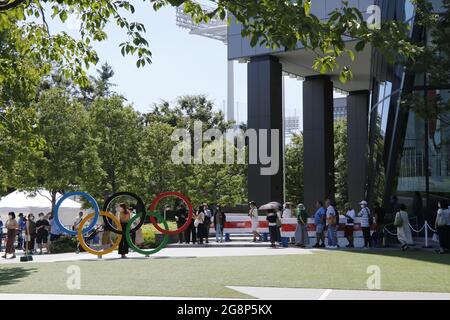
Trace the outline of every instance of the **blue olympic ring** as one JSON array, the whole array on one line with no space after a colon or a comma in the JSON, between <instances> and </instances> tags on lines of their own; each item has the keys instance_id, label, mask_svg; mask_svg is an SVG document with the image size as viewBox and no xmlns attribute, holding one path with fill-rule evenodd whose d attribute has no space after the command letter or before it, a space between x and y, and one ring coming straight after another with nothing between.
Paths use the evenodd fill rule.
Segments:
<instances>
[{"instance_id":1,"label":"blue olympic ring","mask_svg":"<svg viewBox=\"0 0 450 320\"><path fill-rule=\"evenodd\" d=\"M77 230L70 230L63 226L59 218L59 209L64 200L70 197L75 196L80 196L84 198L89 201L93 208L95 213L93 219L91 223L87 228L83 230L83 233L87 233L94 229L98 221L100 214L100 210L98 205L95 199L90 195L84 192L71 192L66 194L65 194L60 198L56 204L54 211L54 220L59 228L68 234L73 236L77 236Z\"/></svg>"}]
</instances>

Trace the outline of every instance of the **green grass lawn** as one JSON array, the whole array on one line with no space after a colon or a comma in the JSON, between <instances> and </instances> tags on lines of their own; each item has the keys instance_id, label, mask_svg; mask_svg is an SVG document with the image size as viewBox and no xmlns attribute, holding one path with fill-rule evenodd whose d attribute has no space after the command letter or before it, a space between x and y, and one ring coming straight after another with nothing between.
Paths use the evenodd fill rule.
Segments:
<instances>
[{"instance_id":1,"label":"green grass lawn","mask_svg":"<svg viewBox=\"0 0 450 320\"><path fill-rule=\"evenodd\" d=\"M5 293L95 294L114 295L134 295L196 297L245 298L247 297L224 286L262 286L300 288L366 289L367 267L371 265L378 265L381 269L381 278L382 290L395 291L411 291L450 292L450 255L438 255L428 251L413 251L404 253L390 250L382 251L373 252L318 252L308 255L265 256L169 259L136 259L122 260L24 264L0 265L0 292ZM68 276L67 267L75 264L81 268L81 289L76 291L67 290L66 283Z\"/></svg>"}]
</instances>

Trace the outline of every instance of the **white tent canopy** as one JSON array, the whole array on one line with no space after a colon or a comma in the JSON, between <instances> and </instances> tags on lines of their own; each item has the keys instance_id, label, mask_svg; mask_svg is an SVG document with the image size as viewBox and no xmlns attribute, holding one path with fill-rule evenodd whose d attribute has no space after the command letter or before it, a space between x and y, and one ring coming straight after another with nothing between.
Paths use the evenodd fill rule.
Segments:
<instances>
[{"instance_id":1,"label":"white tent canopy","mask_svg":"<svg viewBox=\"0 0 450 320\"><path fill-rule=\"evenodd\" d=\"M25 216L32 212L37 218L37 214L41 212L45 213L45 214L51 211L51 195L49 191L45 190L39 190L35 192L15 191L0 199L0 218L5 222L7 218L7 214L10 212L15 212L16 216L20 213L24 213ZM59 215L61 222L65 225L71 225L77 216L78 212L80 212L82 205L79 203L71 199L65 199L62 204L59 211ZM59 199L62 195L58 193L56 198Z\"/></svg>"}]
</instances>

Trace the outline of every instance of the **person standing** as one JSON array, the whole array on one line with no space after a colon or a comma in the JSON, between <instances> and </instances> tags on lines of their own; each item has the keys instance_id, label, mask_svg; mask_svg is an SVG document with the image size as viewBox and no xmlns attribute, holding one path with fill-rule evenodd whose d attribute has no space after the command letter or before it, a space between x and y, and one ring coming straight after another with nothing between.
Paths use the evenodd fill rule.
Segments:
<instances>
[{"instance_id":1,"label":"person standing","mask_svg":"<svg viewBox=\"0 0 450 320\"><path fill-rule=\"evenodd\" d=\"M223 241L223 227L226 219L221 207L219 205L214 215L214 224L216 235L216 242L218 242L222 243Z\"/></svg>"},{"instance_id":2,"label":"person standing","mask_svg":"<svg viewBox=\"0 0 450 320\"><path fill-rule=\"evenodd\" d=\"M128 207L125 203L121 203L120 205L119 203L119 218L121 226L123 231L126 230L127 225L129 221L131 218L131 214L128 208ZM129 247L128 243L124 234L123 235L119 244L118 252L121 257L121 259L126 259L129 252Z\"/></svg>"},{"instance_id":3,"label":"person standing","mask_svg":"<svg viewBox=\"0 0 450 320\"><path fill-rule=\"evenodd\" d=\"M23 250L25 249L24 240L24 236L26 225L26 220L23 213L19 213L17 222L18 224L17 246L18 251L19 250Z\"/></svg>"},{"instance_id":4,"label":"person standing","mask_svg":"<svg viewBox=\"0 0 450 320\"><path fill-rule=\"evenodd\" d=\"M438 210L435 222L435 226L439 239L439 248L438 253L442 254L450 252L449 251L448 235L447 233L448 231L448 226L450 223L450 211L448 207L447 201L441 200L438 204L439 209Z\"/></svg>"},{"instance_id":5,"label":"person standing","mask_svg":"<svg viewBox=\"0 0 450 320\"><path fill-rule=\"evenodd\" d=\"M50 226L49 222L45 219L44 214L45 213L39 213L38 217L38 221L37 221L35 226L36 230L36 242L40 251L39 254L42 255L43 251L43 245L45 245L48 253L48 237Z\"/></svg>"},{"instance_id":6,"label":"person standing","mask_svg":"<svg viewBox=\"0 0 450 320\"><path fill-rule=\"evenodd\" d=\"M347 248L354 248L354 221L356 214L355 210L352 207L350 203L346 203L345 205L345 209L346 213L344 215L346 219L345 234L345 236L348 242Z\"/></svg>"},{"instance_id":7,"label":"person standing","mask_svg":"<svg viewBox=\"0 0 450 320\"><path fill-rule=\"evenodd\" d=\"M308 215L306 211L306 207L301 203L300 203L297 208L297 225L295 233L295 244L300 247L304 248L309 244L309 240L307 226Z\"/></svg>"},{"instance_id":8,"label":"person standing","mask_svg":"<svg viewBox=\"0 0 450 320\"><path fill-rule=\"evenodd\" d=\"M361 218L361 226L363 234L364 242L364 248L368 249L372 247L371 228L371 220L373 220L370 210L367 206L367 202L363 200L363 201L360 202L361 209L357 216Z\"/></svg>"},{"instance_id":9,"label":"person standing","mask_svg":"<svg viewBox=\"0 0 450 320\"><path fill-rule=\"evenodd\" d=\"M72 228L73 231L77 231L79 226L83 219L83 212L80 211L77 218L74 221Z\"/></svg>"},{"instance_id":10,"label":"person standing","mask_svg":"<svg viewBox=\"0 0 450 320\"><path fill-rule=\"evenodd\" d=\"M204 210L204 219L205 237L206 243L209 243L209 237L210 229L212 221L213 215L207 203L205 203L203 204Z\"/></svg>"},{"instance_id":11,"label":"person standing","mask_svg":"<svg viewBox=\"0 0 450 320\"><path fill-rule=\"evenodd\" d=\"M413 245L413 241L411 231L409 225L409 217L407 212L406 211L407 207L403 204L400 204L399 207L400 211L396 213L394 224L397 228L397 237L400 243L401 243L401 247L402 251L405 251L409 249L409 245Z\"/></svg>"},{"instance_id":12,"label":"person standing","mask_svg":"<svg viewBox=\"0 0 450 320\"><path fill-rule=\"evenodd\" d=\"M27 244L27 248L29 253L32 254L34 253L36 236L36 224L34 215L30 213L27 217L26 227L25 231L25 235Z\"/></svg>"},{"instance_id":13,"label":"person standing","mask_svg":"<svg viewBox=\"0 0 450 320\"><path fill-rule=\"evenodd\" d=\"M282 214L282 218L292 218L292 203L290 202L286 202L284 205L284 209Z\"/></svg>"},{"instance_id":14,"label":"person standing","mask_svg":"<svg viewBox=\"0 0 450 320\"><path fill-rule=\"evenodd\" d=\"M3 240L3 230L4 224L3 226L3 222L0 218L0 252L4 251L3 250L2 248Z\"/></svg>"},{"instance_id":15,"label":"person standing","mask_svg":"<svg viewBox=\"0 0 450 320\"><path fill-rule=\"evenodd\" d=\"M258 237L260 242L261 240L261 236L258 232L259 222L259 215L256 203L255 201L251 201L249 204L250 206L250 210L248 214L251 220L252 231L253 235L253 242L256 242Z\"/></svg>"},{"instance_id":16,"label":"person standing","mask_svg":"<svg viewBox=\"0 0 450 320\"><path fill-rule=\"evenodd\" d=\"M53 243L60 239L62 234L62 231L56 222L56 221L52 212L48 214L50 225L50 237L48 245L48 250L49 248L50 253L52 253L52 247Z\"/></svg>"},{"instance_id":17,"label":"person standing","mask_svg":"<svg viewBox=\"0 0 450 320\"><path fill-rule=\"evenodd\" d=\"M179 206L179 207L175 214L175 218L177 226L177 229L179 229L184 226L187 220L187 211L183 202ZM185 242L185 232L181 232L178 236L179 238L179 242L180 244Z\"/></svg>"},{"instance_id":18,"label":"person standing","mask_svg":"<svg viewBox=\"0 0 450 320\"><path fill-rule=\"evenodd\" d=\"M191 221L191 222L188 227L185 231L185 238L186 244L188 244L192 241L193 245L197 243L197 237L195 223L195 212Z\"/></svg>"},{"instance_id":19,"label":"person standing","mask_svg":"<svg viewBox=\"0 0 450 320\"><path fill-rule=\"evenodd\" d=\"M13 255L9 258L12 259L16 258L14 244L18 233L19 227L17 220L16 222L16 217L14 212L10 212L8 215L8 219L5 225L7 230L7 240L6 244L5 253L3 257L4 258L6 259L8 254L12 254Z\"/></svg>"},{"instance_id":20,"label":"person standing","mask_svg":"<svg viewBox=\"0 0 450 320\"><path fill-rule=\"evenodd\" d=\"M325 205L327 209L326 210L326 214L327 234L328 248L334 249L337 248L337 212L335 209L331 200L327 199Z\"/></svg>"},{"instance_id":21,"label":"person standing","mask_svg":"<svg viewBox=\"0 0 450 320\"><path fill-rule=\"evenodd\" d=\"M269 209L267 214L266 219L268 223L270 237L271 247L276 247L276 243L279 241L278 236L278 229L277 222L279 218L275 209Z\"/></svg>"},{"instance_id":22,"label":"person standing","mask_svg":"<svg viewBox=\"0 0 450 320\"><path fill-rule=\"evenodd\" d=\"M325 247L325 241L324 232L326 220L326 211L324 207L323 206L323 202L321 201L317 201L316 204L316 211L314 215L314 219L316 231L316 243L313 248L321 248Z\"/></svg>"},{"instance_id":23,"label":"person standing","mask_svg":"<svg viewBox=\"0 0 450 320\"><path fill-rule=\"evenodd\" d=\"M83 212L80 211L77 218L74 221L72 228L73 231L77 231L79 226L81 223L83 219ZM77 238L76 253L79 253L80 251L80 245L78 239L78 237L75 238Z\"/></svg>"},{"instance_id":24,"label":"person standing","mask_svg":"<svg viewBox=\"0 0 450 320\"><path fill-rule=\"evenodd\" d=\"M200 206L195 216L195 226L197 229L197 236L198 242L201 246L204 242L204 239L206 235L205 224L205 217L204 206Z\"/></svg>"},{"instance_id":25,"label":"person standing","mask_svg":"<svg viewBox=\"0 0 450 320\"><path fill-rule=\"evenodd\" d=\"M375 219L376 223L376 228L377 234L376 241L376 245L383 247L385 246L384 228L385 224L384 219L385 221L385 211L383 207L381 207L379 203L375 203L373 209L373 215Z\"/></svg>"}]
</instances>

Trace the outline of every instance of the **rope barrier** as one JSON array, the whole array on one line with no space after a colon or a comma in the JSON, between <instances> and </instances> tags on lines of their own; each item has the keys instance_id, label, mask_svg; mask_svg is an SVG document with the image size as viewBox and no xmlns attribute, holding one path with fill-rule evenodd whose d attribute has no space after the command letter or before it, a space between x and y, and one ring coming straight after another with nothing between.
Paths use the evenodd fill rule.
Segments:
<instances>
[{"instance_id":1,"label":"rope barrier","mask_svg":"<svg viewBox=\"0 0 450 320\"><path fill-rule=\"evenodd\" d=\"M425 233L425 246L426 248L429 247L428 244L428 237L429 239L428 230L429 230L434 233L437 233L437 231L431 227L429 223L425 220L424 224L421 228L417 230L408 222L408 225L413 232L419 233L423 231L424 229ZM397 236L397 233L394 233L390 231L389 230L387 227L388 225L385 225L383 229L383 231L392 236ZM389 224L389 225L393 225L394 224Z\"/></svg>"},{"instance_id":2,"label":"rope barrier","mask_svg":"<svg viewBox=\"0 0 450 320\"><path fill-rule=\"evenodd\" d=\"M428 223L427 221L425 222L427 226L430 230L431 231L435 233L437 233L437 230L433 229Z\"/></svg>"},{"instance_id":3,"label":"rope barrier","mask_svg":"<svg viewBox=\"0 0 450 320\"><path fill-rule=\"evenodd\" d=\"M423 223L425 224L418 230L415 230L413 226L409 223L408 223L411 230L417 233L420 233L423 229L424 231L425 226L427 226L427 223Z\"/></svg>"},{"instance_id":4,"label":"rope barrier","mask_svg":"<svg viewBox=\"0 0 450 320\"><path fill-rule=\"evenodd\" d=\"M388 234L392 236L397 236L397 233L393 233L388 230L387 227L388 226L384 226L383 230Z\"/></svg>"}]
</instances>

